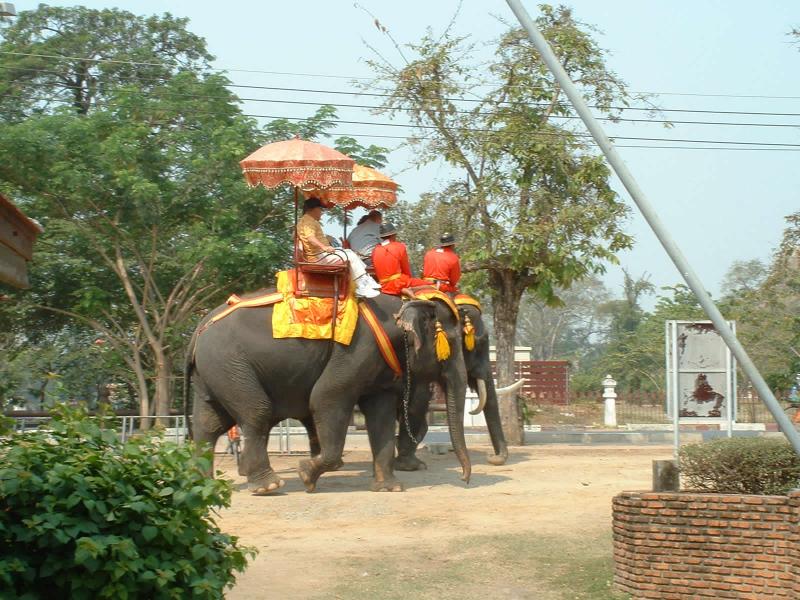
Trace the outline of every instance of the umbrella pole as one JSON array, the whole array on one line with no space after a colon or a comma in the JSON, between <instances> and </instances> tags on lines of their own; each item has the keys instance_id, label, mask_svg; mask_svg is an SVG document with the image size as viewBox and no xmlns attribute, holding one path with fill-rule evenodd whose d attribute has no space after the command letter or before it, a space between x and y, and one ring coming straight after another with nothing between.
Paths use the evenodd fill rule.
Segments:
<instances>
[{"instance_id":1,"label":"umbrella pole","mask_svg":"<svg viewBox=\"0 0 800 600\"><path fill-rule=\"evenodd\" d=\"M298 290L298 275L299 267L298 265L299 239L297 227L298 223L298 218L297 214L298 210L298 186L294 186L294 227L293 240L294 238L293 249L294 280L294 289Z\"/></svg>"},{"instance_id":2,"label":"umbrella pole","mask_svg":"<svg viewBox=\"0 0 800 600\"><path fill-rule=\"evenodd\" d=\"M343 229L343 233L342 246L345 247L345 245L347 238L347 232L348 214L348 210L346 207L344 210Z\"/></svg>"}]
</instances>

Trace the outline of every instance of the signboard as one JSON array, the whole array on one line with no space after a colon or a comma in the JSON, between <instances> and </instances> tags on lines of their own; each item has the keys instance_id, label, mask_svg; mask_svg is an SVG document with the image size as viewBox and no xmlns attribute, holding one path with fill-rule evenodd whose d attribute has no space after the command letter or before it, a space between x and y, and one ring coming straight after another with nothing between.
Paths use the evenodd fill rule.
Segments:
<instances>
[{"instance_id":1,"label":"signboard","mask_svg":"<svg viewBox=\"0 0 800 600\"><path fill-rule=\"evenodd\" d=\"M733 424L736 418L736 394L735 361L729 349L711 321L676 321L666 321L666 373L667 411L673 422L673 431L675 459L679 460L680 436L680 424L687 422L716 422L726 429L728 437L732 436ZM735 322L729 321L729 325L735 334Z\"/></svg>"},{"instance_id":2,"label":"signboard","mask_svg":"<svg viewBox=\"0 0 800 600\"><path fill-rule=\"evenodd\" d=\"M696 419L726 421L733 422L736 416L735 362L729 349L710 321L666 321L667 407L668 414L672 417L677 413L679 419L689 421ZM728 322L731 327L735 331L735 322Z\"/></svg>"}]
</instances>

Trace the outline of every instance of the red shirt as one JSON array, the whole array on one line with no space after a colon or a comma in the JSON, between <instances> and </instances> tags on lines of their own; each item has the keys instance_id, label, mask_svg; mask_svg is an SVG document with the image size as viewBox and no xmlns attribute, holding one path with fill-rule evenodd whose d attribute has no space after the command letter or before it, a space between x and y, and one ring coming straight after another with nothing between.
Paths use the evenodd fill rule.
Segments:
<instances>
[{"instance_id":1,"label":"red shirt","mask_svg":"<svg viewBox=\"0 0 800 600\"><path fill-rule=\"evenodd\" d=\"M381 292L398 296L403 288L424 285L428 282L412 277L407 251L405 244L396 241L383 242L374 248L372 255L372 260L375 271L376 277L381 285Z\"/></svg>"},{"instance_id":2,"label":"red shirt","mask_svg":"<svg viewBox=\"0 0 800 600\"><path fill-rule=\"evenodd\" d=\"M431 283L435 283L431 279L439 281L439 290L446 292L457 292L457 284L461 277L460 264L460 260L458 256L452 248L448 247L430 249L424 256L423 277Z\"/></svg>"}]
</instances>

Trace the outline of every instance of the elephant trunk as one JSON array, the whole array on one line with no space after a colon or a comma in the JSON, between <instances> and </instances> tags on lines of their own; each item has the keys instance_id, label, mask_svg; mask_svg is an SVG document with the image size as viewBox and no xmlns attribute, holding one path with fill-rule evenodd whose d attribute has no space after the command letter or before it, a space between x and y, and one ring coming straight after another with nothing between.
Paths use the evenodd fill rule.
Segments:
<instances>
[{"instance_id":1,"label":"elephant trunk","mask_svg":"<svg viewBox=\"0 0 800 600\"><path fill-rule=\"evenodd\" d=\"M484 416L489 432L495 455L488 457L488 462L493 465L498 466L506 463L508 456L507 444L503 432L499 409L498 397L493 380L490 376L486 381L487 393L487 400L484 412Z\"/></svg>"},{"instance_id":2,"label":"elephant trunk","mask_svg":"<svg viewBox=\"0 0 800 600\"><path fill-rule=\"evenodd\" d=\"M469 415L476 415L482 412L486 406L487 398L487 390L485 381L482 379L477 379L476 383L478 392L479 400L478 406L474 410L470 411Z\"/></svg>"},{"instance_id":3,"label":"elephant trunk","mask_svg":"<svg viewBox=\"0 0 800 600\"><path fill-rule=\"evenodd\" d=\"M462 377L451 377L447 378L446 406L449 432L453 449L462 467L462 480L469 484L471 473L471 464L465 441L463 420L464 416L464 405L466 389L466 378L464 373Z\"/></svg>"}]
</instances>

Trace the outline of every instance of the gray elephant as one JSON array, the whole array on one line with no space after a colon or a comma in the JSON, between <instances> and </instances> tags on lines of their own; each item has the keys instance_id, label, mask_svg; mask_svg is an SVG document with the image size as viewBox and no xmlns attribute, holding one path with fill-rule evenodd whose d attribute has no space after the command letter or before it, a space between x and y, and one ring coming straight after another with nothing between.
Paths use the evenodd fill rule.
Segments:
<instances>
[{"instance_id":1,"label":"gray elephant","mask_svg":"<svg viewBox=\"0 0 800 600\"><path fill-rule=\"evenodd\" d=\"M272 338L272 306L242 308L208 326L210 319L227 307L218 307L205 318L193 335L187 354L185 399L190 385L194 385L193 436L199 445L212 444L236 422L240 425L245 442L239 468L255 495L272 493L284 485L270 465L266 447L270 428L287 417L301 420L312 433L311 446L318 453L301 462L297 470L308 492L314 490L321 474L340 468L347 429L354 405L358 404L365 417L374 466L373 491L401 491L404 486L393 477L396 407L406 387L435 384L445 390L451 439L462 468L462 480L469 481L471 467L464 439L463 418L466 378L458 319L445 303L419 300L403 303L398 297L383 295L367 301L400 361L404 376L398 378L383 358L371 329L361 313L350 346L322 340ZM449 359L437 361L434 340L439 322L452 350Z\"/></svg>"},{"instance_id":2,"label":"gray elephant","mask_svg":"<svg viewBox=\"0 0 800 600\"><path fill-rule=\"evenodd\" d=\"M458 304L462 327L471 323L474 329L474 347L468 349L465 344L463 352L469 387L479 393L479 404L470 414L476 414L483 411L495 454L488 457L488 462L493 465L504 465L508 456L507 444L502 429L499 411L498 395L494 385L490 362L489 345L489 337L479 308L471 304ZM431 398L431 390L420 381L414 388L413 399L409 407L408 415L414 439L408 433L405 419L400 419L400 427L395 464L396 470L411 471L427 468L425 463L416 457L417 444L425 437L428 427L426 418Z\"/></svg>"}]
</instances>

